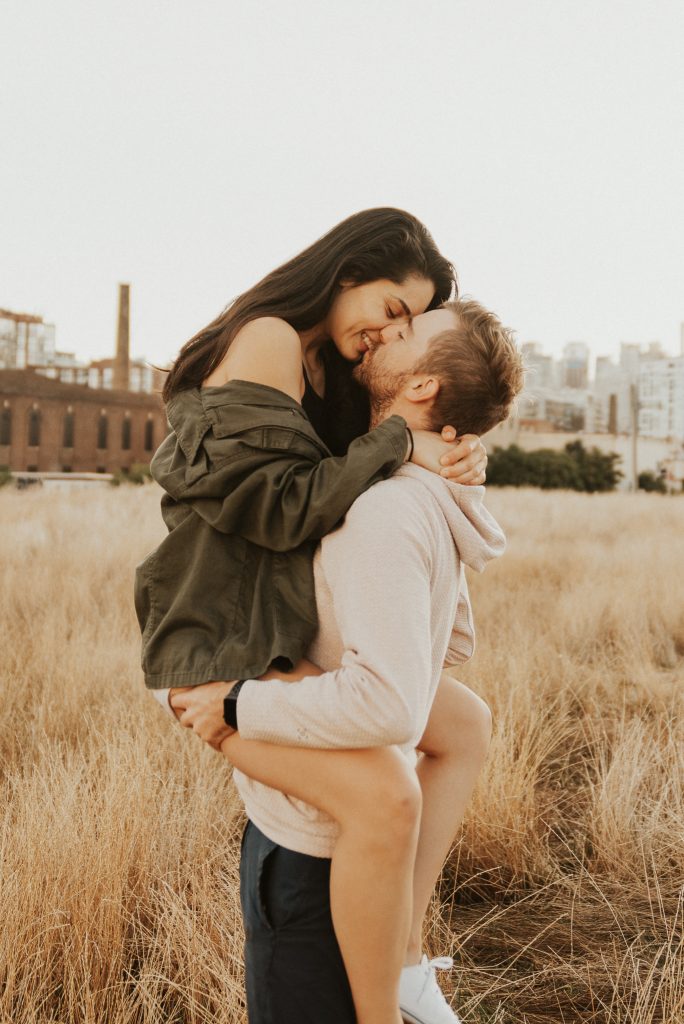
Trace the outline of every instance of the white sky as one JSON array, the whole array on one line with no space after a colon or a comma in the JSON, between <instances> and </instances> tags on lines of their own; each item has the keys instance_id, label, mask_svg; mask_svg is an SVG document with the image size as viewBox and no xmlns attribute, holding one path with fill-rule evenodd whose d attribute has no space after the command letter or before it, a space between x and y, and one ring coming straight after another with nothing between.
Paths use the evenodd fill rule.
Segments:
<instances>
[{"instance_id":1,"label":"white sky","mask_svg":"<svg viewBox=\"0 0 684 1024\"><path fill-rule=\"evenodd\" d=\"M107 356L114 348L117 283L132 283L132 353L163 363L234 296L352 212L375 205L400 205L422 218L457 267L463 290L492 307L523 341L535 339L556 355L567 340L586 340L595 353L615 353L620 341L659 341L676 353L684 313L684 4L679 0L341 0L333 5L322 0L0 0L0 125L0 307L40 313L57 325L57 346L85 358Z\"/></svg>"}]
</instances>

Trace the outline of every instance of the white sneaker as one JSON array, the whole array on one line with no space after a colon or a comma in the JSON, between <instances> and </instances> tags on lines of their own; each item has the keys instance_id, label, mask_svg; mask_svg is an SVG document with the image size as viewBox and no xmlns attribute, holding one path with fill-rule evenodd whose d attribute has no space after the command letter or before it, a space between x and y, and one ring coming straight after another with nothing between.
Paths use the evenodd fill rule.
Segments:
<instances>
[{"instance_id":1,"label":"white sneaker","mask_svg":"<svg viewBox=\"0 0 684 1024\"><path fill-rule=\"evenodd\" d=\"M429 961L424 954L421 961L418 965L407 966L402 969L400 980L400 1010L405 1021L409 1024L461 1024L459 1018L449 1006L436 980L436 969L447 970L453 968L453 960L449 957L437 957Z\"/></svg>"}]
</instances>

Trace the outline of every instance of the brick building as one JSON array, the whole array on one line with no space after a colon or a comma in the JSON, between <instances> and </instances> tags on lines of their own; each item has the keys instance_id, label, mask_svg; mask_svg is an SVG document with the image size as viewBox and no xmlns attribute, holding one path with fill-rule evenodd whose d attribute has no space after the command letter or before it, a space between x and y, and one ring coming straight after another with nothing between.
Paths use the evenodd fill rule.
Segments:
<instances>
[{"instance_id":1,"label":"brick building","mask_svg":"<svg viewBox=\"0 0 684 1024\"><path fill-rule=\"evenodd\" d=\"M99 389L48 379L31 369L18 370L0 370L0 466L6 466L13 472L124 472L137 463L148 463L168 430L163 404L158 395Z\"/></svg>"}]
</instances>

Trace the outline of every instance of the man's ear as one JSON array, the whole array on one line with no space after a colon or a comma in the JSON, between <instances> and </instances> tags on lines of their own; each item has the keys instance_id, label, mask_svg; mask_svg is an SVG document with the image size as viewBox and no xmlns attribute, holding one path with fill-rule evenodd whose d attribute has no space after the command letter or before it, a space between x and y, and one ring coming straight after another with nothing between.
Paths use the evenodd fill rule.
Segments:
<instances>
[{"instance_id":1,"label":"man's ear","mask_svg":"<svg viewBox=\"0 0 684 1024\"><path fill-rule=\"evenodd\" d=\"M416 403L420 403L434 401L439 393L440 387L440 383L438 378L434 376L417 376L412 378L404 393L404 397L409 401Z\"/></svg>"}]
</instances>

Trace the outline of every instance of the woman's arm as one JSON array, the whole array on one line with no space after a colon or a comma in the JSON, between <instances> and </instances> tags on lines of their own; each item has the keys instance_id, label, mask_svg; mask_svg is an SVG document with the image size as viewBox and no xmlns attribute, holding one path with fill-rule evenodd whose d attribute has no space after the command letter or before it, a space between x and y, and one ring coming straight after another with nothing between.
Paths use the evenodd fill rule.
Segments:
<instances>
[{"instance_id":1,"label":"woman's arm","mask_svg":"<svg viewBox=\"0 0 684 1024\"><path fill-rule=\"evenodd\" d=\"M306 541L319 539L337 526L358 496L374 483L393 474L406 459L411 445L403 418L394 416L352 443L346 456L318 458L311 445L298 446L296 436L297 419L289 419L286 404L274 429L239 430L218 439L207 433L204 446L190 467L173 434L168 437L152 461L153 476L175 501L190 507L216 531L239 535L270 550L289 551ZM249 337L235 338L236 352L223 381L229 387L232 379L243 403L252 399L267 405L259 385L270 389L283 381L284 393L294 405L301 390L301 349L297 333L282 321L268 318L248 325ZM436 436L421 431L415 451L416 462L437 473L444 469L439 459L454 448Z\"/></svg>"}]
</instances>

